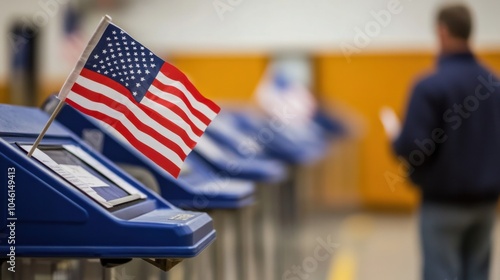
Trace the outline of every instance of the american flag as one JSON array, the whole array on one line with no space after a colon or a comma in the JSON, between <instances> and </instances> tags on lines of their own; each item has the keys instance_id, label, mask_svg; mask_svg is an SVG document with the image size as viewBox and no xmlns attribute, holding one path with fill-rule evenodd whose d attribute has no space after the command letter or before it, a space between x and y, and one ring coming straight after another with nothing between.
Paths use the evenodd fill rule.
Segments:
<instances>
[{"instance_id":1,"label":"american flag","mask_svg":"<svg viewBox=\"0 0 500 280\"><path fill-rule=\"evenodd\" d=\"M286 117L290 119L281 119L284 123L297 127L301 125L309 123L313 115L317 108L317 103L313 96L306 86L286 75L281 69L273 69L269 68L263 76L255 92L255 97L259 106L269 115L273 116L277 116L281 118Z\"/></svg>"},{"instance_id":2,"label":"american flag","mask_svg":"<svg viewBox=\"0 0 500 280\"><path fill-rule=\"evenodd\" d=\"M94 47L67 95L59 98L78 110L103 122L114 132L121 134L126 141L172 175L177 177L184 159L194 147L208 125L221 109L215 103L204 97L200 93L181 71L161 59L114 24L109 23Z\"/></svg>"}]
</instances>

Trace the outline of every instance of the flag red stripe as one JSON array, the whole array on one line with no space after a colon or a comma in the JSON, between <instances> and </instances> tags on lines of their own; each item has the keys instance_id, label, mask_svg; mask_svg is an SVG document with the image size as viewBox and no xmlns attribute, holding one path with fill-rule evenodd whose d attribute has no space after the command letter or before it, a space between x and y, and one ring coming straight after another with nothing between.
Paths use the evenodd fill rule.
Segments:
<instances>
[{"instance_id":1,"label":"flag red stripe","mask_svg":"<svg viewBox=\"0 0 500 280\"><path fill-rule=\"evenodd\" d=\"M184 110L177 106L177 104L170 102L166 100L162 99L155 94L150 91L148 91L145 97L149 98L152 101L160 105L169 109L177 115L184 121L189 125L192 130L197 136L201 136L204 132L198 128L191 120L187 115Z\"/></svg>"},{"instance_id":2,"label":"flag red stripe","mask_svg":"<svg viewBox=\"0 0 500 280\"><path fill-rule=\"evenodd\" d=\"M175 153L183 160L185 159L186 155L179 145L171 140L167 138L160 133L150 127L139 120L128 107L106 96L90 90L82 86L75 82L71 90L75 93L85 97L85 98L89 100L97 103L101 103L111 108L116 111L121 112L125 115L130 122L139 130L149 135L166 147Z\"/></svg>"},{"instance_id":3,"label":"flag red stripe","mask_svg":"<svg viewBox=\"0 0 500 280\"><path fill-rule=\"evenodd\" d=\"M181 137L188 147L193 148L197 143L191 139L184 129L180 127L174 123L170 120L164 117L155 110L148 107L143 104L137 102L132 96L129 90L117 82L105 76L100 74L84 68L80 75L91 80L109 87L118 92L135 104L137 105L137 107L143 111L149 116L154 119L163 126L174 133ZM196 135L200 136L197 131L193 130ZM179 117L186 121L183 117L179 115ZM190 122L187 122L191 128Z\"/></svg>"},{"instance_id":4,"label":"flag red stripe","mask_svg":"<svg viewBox=\"0 0 500 280\"><path fill-rule=\"evenodd\" d=\"M152 84L154 86L160 90L168 94L171 94L178 97L179 98L184 102L192 114L197 118L203 123L207 126L210 122L210 119L205 115L201 112L200 112L195 108L192 105L188 99L182 91L177 88L173 86L163 84L163 83L156 79L155 79ZM173 104L174 105L178 108L176 104ZM172 103L168 102L168 104L172 104Z\"/></svg>"},{"instance_id":5,"label":"flag red stripe","mask_svg":"<svg viewBox=\"0 0 500 280\"><path fill-rule=\"evenodd\" d=\"M66 99L66 102L76 109L86 114L102 121L112 126L129 141L132 145L157 164L166 170L174 176L177 177L180 172L180 167L179 167L173 163L167 158L163 156L155 150L140 141L119 121L101 112L92 110L85 108L74 102L70 99Z\"/></svg>"},{"instance_id":6,"label":"flag red stripe","mask_svg":"<svg viewBox=\"0 0 500 280\"><path fill-rule=\"evenodd\" d=\"M162 66L160 70L163 74L172 79L181 82L192 94L195 99L209 107L213 112L218 113L220 112L220 107L212 101L208 99L201 95L201 94L194 86L185 75L185 74L175 67L167 62L165 62Z\"/></svg>"}]
</instances>

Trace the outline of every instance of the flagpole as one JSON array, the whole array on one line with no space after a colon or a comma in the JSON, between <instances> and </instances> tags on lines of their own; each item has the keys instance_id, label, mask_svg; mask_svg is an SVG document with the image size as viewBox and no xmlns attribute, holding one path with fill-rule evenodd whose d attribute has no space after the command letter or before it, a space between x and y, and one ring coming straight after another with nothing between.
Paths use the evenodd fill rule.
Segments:
<instances>
[{"instance_id":1,"label":"flagpole","mask_svg":"<svg viewBox=\"0 0 500 280\"><path fill-rule=\"evenodd\" d=\"M43 138L49 127L52 123L59 112L62 108L65 103L64 101L69 93L72 87L79 75L91 53L99 41L102 35L112 19L109 15L105 15L101 20L96 30L90 39L88 44L82 53L75 67L64 83L58 95L59 101L57 106L51 115L49 119L26 156L31 157Z\"/></svg>"}]
</instances>

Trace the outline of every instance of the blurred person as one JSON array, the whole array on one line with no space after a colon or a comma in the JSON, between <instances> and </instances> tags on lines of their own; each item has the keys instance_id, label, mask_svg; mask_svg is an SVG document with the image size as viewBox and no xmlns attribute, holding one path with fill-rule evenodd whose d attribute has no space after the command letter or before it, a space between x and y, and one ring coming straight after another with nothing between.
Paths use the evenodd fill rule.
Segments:
<instances>
[{"instance_id":1,"label":"blurred person","mask_svg":"<svg viewBox=\"0 0 500 280\"><path fill-rule=\"evenodd\" d=\"M492 232L494 225L496 206L500 191L500 82L491 72L478 62L471 50L469 40L472 29L472 20L470 11L466 6L458 4L441 7L437 15L437 33L439 41L440 51L435 71L417 82L412 91L405 120L393 144L394 151L404 159L408 166L410 178L418 185L422 195L419 211L420 219L419 224L421 248L423 260L423 280L484 280L488 279L492 246Z\"/></svg>"}]
</instances>

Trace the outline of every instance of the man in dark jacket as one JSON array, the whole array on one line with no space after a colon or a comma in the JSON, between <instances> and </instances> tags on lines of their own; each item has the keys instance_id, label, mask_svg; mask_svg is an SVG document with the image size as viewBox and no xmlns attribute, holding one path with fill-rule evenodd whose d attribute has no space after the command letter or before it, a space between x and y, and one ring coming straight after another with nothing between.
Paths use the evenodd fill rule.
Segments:
<instances>
[{"instance_id":1,"label":"man in dark jacket","mask_svg":"<svg viewBox=\"0 0 500 280\"><path fill-rule=\"evenodd\" d=\"M495 217L496 205L500 191L500 82L493 74L478 62L469 47L469 38L472 28L472 22L469 10L464 5L455 5L442 8L437 15L437 30L441 51L435 72L421 79L413 88L406 117L400 134L393 144L395 152L406 160L410 167L410 178L421 188L422 200L420 211L420 230L423 260L423 279L428 280L447 279L452 280L488 279L492 241L492 233Z\"/></svg>"}]
</instances>

